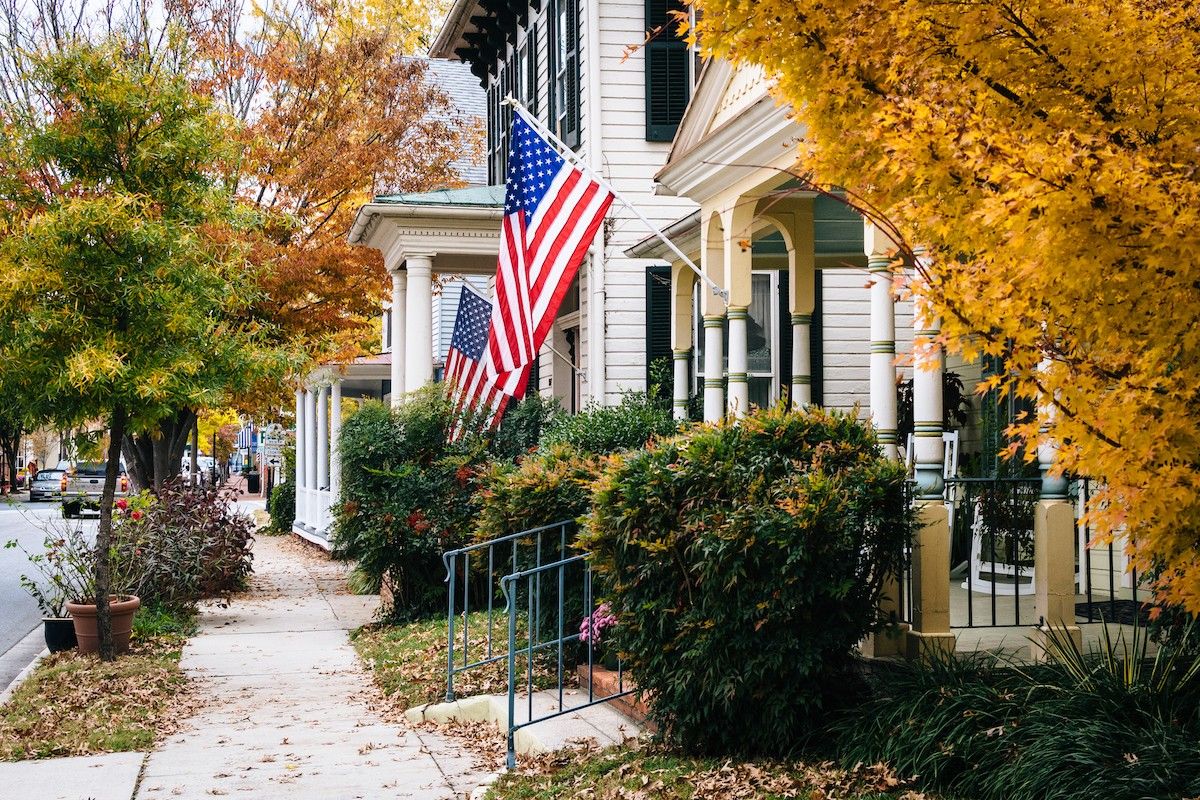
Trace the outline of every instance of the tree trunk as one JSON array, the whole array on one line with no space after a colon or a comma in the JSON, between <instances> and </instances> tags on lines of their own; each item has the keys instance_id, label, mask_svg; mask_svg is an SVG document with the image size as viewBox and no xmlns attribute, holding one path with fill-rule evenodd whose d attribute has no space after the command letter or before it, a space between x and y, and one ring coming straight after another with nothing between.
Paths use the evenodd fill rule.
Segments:
<instances>
[{"instance_id":1,"label":"tree trunk","mask_svg":"<svg viewBox=\"0 0 1200 800\"><path fill-rule=\"evenodd\" d=\"M180 475L184 450L189 435L195 425L196 413L188 409L184 409L163 420L156 431L147 434L125 435L122 447L133 486L139 490L146 489L157 491L168 481Z\"/></svg>"},{"instance_id":2,"label":"tree trunk","mask_svg":"<svg viewBox=\"0 0 1200 800\"><path fill-rule=\"evenodd\" d=\"M112 513L116 486L120 470L120 460L126 425L126 410L119 406L112 413L110 428L110 440L107 453L105 480L100 505L100 517L96 540L95 578L96 590L97 620L100 658L105 661L115 661L115 652L109 603L111 580L109 553L112 541Z\"/></svg>"},{"instance_id":3,"label":"tree trunk","mask_svg":"<svg viewBox=\"0 0 1200 800\"><path fill-rule=\"evenodd\" d=\"M24 466L19 464L21 438L24 431L20 423L6 422L0 426L0 449L2 449L7 473L4 478L8 483L12 491L16 491L19 466Z\"/></svg>"},{"instance_id":4,"label":"tree trunk","mask_svg":"<svg viewBox=\"0 0 1200 800\"><path fill-rule=\"evenodd\" d=\"M198 420L194 420L191 432L190 475L190 484L197 487L201 482L198 468L199 460L198 462L199 435Z\"/></svg>"}]
</instances>

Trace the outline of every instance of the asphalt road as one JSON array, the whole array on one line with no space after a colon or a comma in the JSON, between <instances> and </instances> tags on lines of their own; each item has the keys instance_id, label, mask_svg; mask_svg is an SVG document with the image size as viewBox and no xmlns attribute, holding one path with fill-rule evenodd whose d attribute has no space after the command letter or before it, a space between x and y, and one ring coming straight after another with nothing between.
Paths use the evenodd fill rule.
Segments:
<instances>
[{"instance_id":1,"label":"asphalt road","mask_svg":"<svg viewBox=\"0 0 1200 800\"><path fill-rule=\"evenodd\" d=\"M6 653L40 623L41 614L35 601L19 584L20 574L31 573L30 566L19 548L2 548L10 540L17 540L31 553L40 553L47 528L65 524L58 504L46 502L28 503L18 495L16 499L0 500L0 610L0 655ZM14 669L6 664L0 672L0 689L6 686L20 668ZM95 516L89 516L83 522L86 531L93 534L96 526Z\"/></svg>"}]
</instances>

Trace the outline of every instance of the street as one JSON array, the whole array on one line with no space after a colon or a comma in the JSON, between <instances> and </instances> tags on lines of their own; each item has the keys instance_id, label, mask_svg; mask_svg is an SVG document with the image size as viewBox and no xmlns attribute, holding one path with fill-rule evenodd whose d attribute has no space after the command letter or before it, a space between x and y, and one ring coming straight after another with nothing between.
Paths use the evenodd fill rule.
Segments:
<instances>
[{"instance_id":1,"label":"street","mask_svg":"<svg viewBox=\"0 0 1200 800\"><path fill-rule=\"evenodd\" d=\"M35 601L19 584L20 574L30 574L30 566L20 548L4 549L0 546L0 603L7 613L0 614L0 656L7 652L40 623L41 615ZM63 527L68 521L63 519L57 502L28 503L21 494L0 503L0 545L16 538L30 553L40 553L46 529L52 526ZM25 665L0 658L0 688L6 686ZM93 534L96 524L95 515L82 520L86 531Z\"/></svg>"}]
</instances>

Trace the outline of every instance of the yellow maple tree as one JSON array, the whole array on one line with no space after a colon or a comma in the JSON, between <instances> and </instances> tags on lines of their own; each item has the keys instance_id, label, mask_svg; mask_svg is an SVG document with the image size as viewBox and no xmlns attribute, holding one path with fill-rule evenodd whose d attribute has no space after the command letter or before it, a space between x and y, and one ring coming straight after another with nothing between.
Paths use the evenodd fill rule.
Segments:
<instances>
[{"instance_id":1,"label":"yellow maple tree","mask_svg":"<svg viewBox=\"0 0 1200 800\"><path fill-rule=\"evenodd\" d=\"M1200 612L1200 442L1196 411L1200 398L1200 124L1200 5L1140 0L1036 0L1024 4L989 0L694 0L700 21L692 32L707 54L763 67L805 131L799 152L801 171L819 185L844 187L862 209L896 234L902 257L923 246L930 260L917 285L942 316L945 345L970 357L1003 356L1007 373L994 381L1002 390L1043 403L1042 414L1010 431L1029 446L1043 435L1059 445L1054 469L1102 481L1090 514L1101 535L1126 534L1135 569L1158 571L1161 599Z\"/></svg>"}]
</instances>

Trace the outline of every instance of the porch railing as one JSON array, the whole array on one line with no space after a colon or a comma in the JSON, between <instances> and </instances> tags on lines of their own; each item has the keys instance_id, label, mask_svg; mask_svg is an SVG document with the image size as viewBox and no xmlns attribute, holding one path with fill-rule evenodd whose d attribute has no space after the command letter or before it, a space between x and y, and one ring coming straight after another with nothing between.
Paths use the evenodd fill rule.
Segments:
<instances>
[{"instance_id":1,"label":"porch railing","mask_svg":"<svg viewBox=\"0 0 1200 800\"><path fill-rule=\"evenodd\" d=\"M508 617L508 634L507 767L515 768L516 733L527 726L572 713L634 693L636 689L627 683L621 662L617 660L617 681L615 690L601 696L596 693L595 666L597 654L595 629L584 641L578 617L568 618L567 596L572 579L569 573L582 572L582 608L588 616L595 611L592 574L585 556L578 555L511 574L501 579ZM534 633L542 627L542 613L538 606L544 575L554 589L557 600L552 629L556 634L543 640ZM557 679L551 705L540 710L535 709L535 670L541 666L553 665ZM577 663L586 666L588 674L586 699L579 697L577 702L569 702L565 690L567 665ZM519 682L523 685L525 700L523 713L518 709L517 692ZM524 613L526 634L522 645L518 646L519 621ZM524 676L518 677L518 655L523 656ZM577 647L578 653L568 655L568 649Z\"/></svg>"},{"instance_id":2,"label":"porch railing","mask_svg":"<svg viewBox=\"0 0 1200 800\"><path fill-rule=\"evenodd\" d=\"M478 543L444 553L443 560L447 572L448 596L447 627L447 703L455 699L454 686L455 676L463 672L502 660L508 655L507 650L498 647L495 622L496 602L502 595L501 578L569 557L576 526L575 520L565 520ZM487 609L484 630L472 631L470 618L473 597L479 610ZM542 592L538 590L534 602L540 612ZM539 638L536 624L529 632L534 639ZM480 654L472 658L472 642Z\"/></svg>"}]
</instances>

